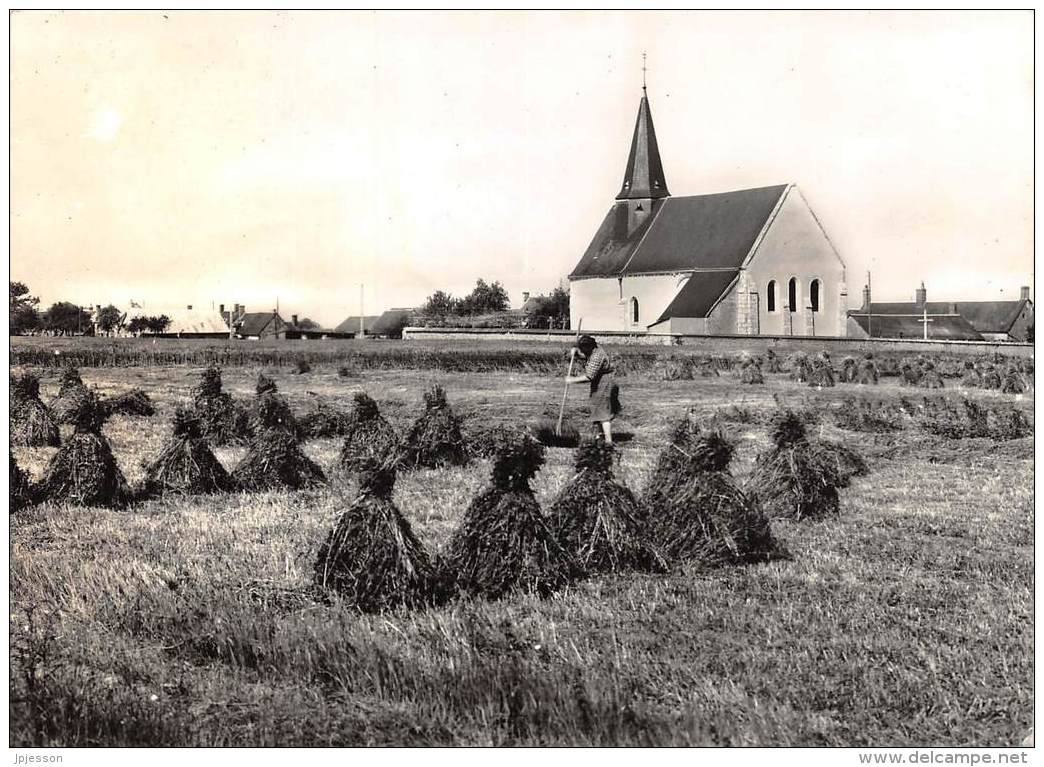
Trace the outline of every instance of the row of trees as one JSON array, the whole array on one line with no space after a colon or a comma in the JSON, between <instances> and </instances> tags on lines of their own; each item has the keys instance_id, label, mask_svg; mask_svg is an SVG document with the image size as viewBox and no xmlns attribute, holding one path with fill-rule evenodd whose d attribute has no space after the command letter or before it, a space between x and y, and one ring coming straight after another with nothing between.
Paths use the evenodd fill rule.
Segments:
<instances>
[{"instance_id":1,"label":"row of trees","mask_svg":"<svg viewBox=\"0 0 1044 767\"><path fill-rule=\"evenodd\" d=\"M111 333L119 329L123 315L118 308L112 305L101 308L93 319L89 311L70 302L57 302L41 313L39 307L39 298L31 295L28 287L24 283L12 281L10 285L9 317L11 334L21 335L36 332L46 332L70 335L77 334ZM165 315L132 318L124 328L131 333L151 332L160 334L169 327L171 320Z\"/></svg>"},{"instance_id":2,"label":"row of trees","mask_svg":"<svg viewBox=\"0 0 1044 767\"><path fill-rule=\"evenodd\" d=\"M479 279L471 293L461 298L456 298L444 291L439 290L429 296L420 310L423 315L440 317L451 316L471 316L496 313L506 311L509 306L508 294L499 280L488 285L483 279Z\"/></svg>"}]
</instances>

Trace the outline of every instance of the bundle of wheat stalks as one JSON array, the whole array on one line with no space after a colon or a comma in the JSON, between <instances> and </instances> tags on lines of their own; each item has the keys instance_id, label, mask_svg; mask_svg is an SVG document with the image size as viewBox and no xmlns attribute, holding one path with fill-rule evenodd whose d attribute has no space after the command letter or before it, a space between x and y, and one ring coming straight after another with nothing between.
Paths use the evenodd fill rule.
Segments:
<instances>
[{"instance_id":1,"label":"bundle of wheat stalks","mask_svg":"<svg viewBox=\"0 0 1044 767\"><path fill-rule=\"evenodd\" d=\"M314 582L319 588L335 592L350 605L364 612L379 612L396 608L420 606L430 600L436 580L436 574L427 553L392 500L395 478L395 461L366 458L360 462L358 495L340 516L320 549L315 567Z\"/></svg>"},{"instance_id":2,"label":"bundle of wheat stalks","mask_svg":"<svg viewBox=\"0 0 1044 767\"><path fill-rule=\"evenodd\" d=\"M393 427L388 423L380 413L377 403L364 392L357 392L354 396L354 404L348 431L340 452L339 463L342 469L349 472L356 472L366 464L368 459L376 459L382 461L388 458L397 458L399 451L399 438Z\"/></svg>"},{"instance_id":3,"label":"bundle of wheat stalks","mask_svg":"<svg viewBox=\"0 0 1044 767\"><path fill-rule=\"evenodd\" d=\"M193 409L199 421L202 434L209 443L216 446L245 442L250 435L249 416L246 408L235 402L230 395L222 390L221 371L215 367L209 367L202 372L200 384L193 390Z\"/></svg>"},{"instance_id":4,"label":"bundle of wheat stalks","mask_svg":"<svg viewBox=\"0 0 1044 767\"><path fill-rule=\"evenodd\" d=\"M318 486L326 482L326 478L320 467L302 452L296 437L296 422L288 422L288 408L284 399L274 394L273 389L259 387L259 395L255 404L253 416L253 435L249 441L247 453L232 473L232 479L239 487L247 490L296 489Z\"/></svg>"},{"instance_id":5,"label":"bundle of wheat stalks","mask_svg":"<svg viewBox=\"0 0 1044 767\"><path fill-rule=\"evenodd\" d=\"M551 525L563 547L570 553L586 573L601 573L631 570L662 572L666 571L666 562L653 543L647 528L647 514L629 489L613 478L614 446L603 441L593 440L582 443L576 454L576 473L561 489L549 510Z\"/></svg>"},{"instance_id":6,"label":"bundle of wheat stalks","mask_svg":"<svg viewBox=\"0 0 1044 767\"><path fill-rule=\"evenodd\" d=\"M540 467L544 456L544 446L528 435L506 430L500 435L493 462L491 484L472 501L446 547L442 559L443 587L447 593L473 594L496 599L516 590L545 596L557 590L580 576L580 569L559 542L536 501L529 483Z\"/></svg>"},{"instance_id":7,"label":"bundle of wheat stalks","mask_svg":"<svg viewBox=\"0 0 1044 767\"><path fill-rule=\"evenodd\" d=\"M27 372L21 376L11 378L10 423L10 440L12 445L31 447L48 446L55 447L60 444L59 425L52 412L39 398L39 380L36 375Z\"/></svg>"},{"instance_id":8,"label":"bundle of wheat stalks","mask_svg":"<svg viewBox=\"0 0 1044 767\"><path fill-rule=\"evenodd\" d=\"M51 402L50 406L54 415L60 423L73 423L85 401L92 397L80 377L78 370L72 367L66 367L59 376L60 389L57 397Z\"/></svg>"},{"instance_id":9,"label":"bundle of wheat stalks","mask_svg":"<svg viewBox=\"0 0 1044 767\"><path fill-rule=\"evenodd\" d=\"M204 437L199 417L194 411L178 407L173 416L171 437L163 447L158 457L146 466L144 493L151 496L173 493L182 494L202 494L229 491L234 487L231 477L211 451Z\"/></svg>"},{"instance_id":10,"label":"bundle of wheat stalks","mask_svg":"<svg viewBox=\"0 0 1044 767\"><path fill-rule=\"evenodd\" d=\"M401 457L401 465L405 468L434 468L465 465L469 460L469 452L461 431L461 421L449 406L443 388L435 383L424 394L425 410L413 424L404 441Z\"/></svg>"}]
</instances>

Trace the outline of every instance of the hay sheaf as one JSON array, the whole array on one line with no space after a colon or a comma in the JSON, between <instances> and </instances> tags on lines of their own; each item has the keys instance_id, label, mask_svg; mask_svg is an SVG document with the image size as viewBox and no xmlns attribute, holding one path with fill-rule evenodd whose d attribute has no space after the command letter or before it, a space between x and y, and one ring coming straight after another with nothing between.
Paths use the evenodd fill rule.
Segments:
<instances>
[{"instance_id":1,"label":"hay sheaf","mask_svg":"<svg viewBox=\"0 0 1044 767\"><path fill-rule=\"evenodd\" d=\"M872 353L869 352L864 355L864 359L859 362L855 382L859 384L870 385L874 385L879 384L880 372L875 362L874 362Z\"/></svg>"},{"instance_id":2,"label":"hay sheaf","mask_svg":"<svg viewBox=\"0 0 1044 767\"><path fill-rule=\"evenodd\" d=\"M772 516L798 520L838 515L840 511L839 490L847 485L848 480L828 451L816 446L808 440L804 425L796 414L785 411L777 420L773 433L774 447L758 456L747 486L749 492L759 500L766 513Z\"/></svg>"},{"instance_id":3,"label":"hay sheaf","mask_svg":"<svg viewBox=\"0 0 1044 767\"><path fill-rule=\"evenodd\" d=\"M1011 365L1006 370L1003 377L1001 387L1002 393L1009 394L1023 394L1027 389L1027 382L1023 375L1015 365Z\"/></svg>"},{"instance_id":4,"label":"hay sheaf","mask_svg":"<svg viewBox=\"0 0 1044 767\"><path fill-rule=\"evenodd\" d=\"M810 387L832 387L836 385L834 373L829 361L821 358L817 358L811 362L811 368L808 373L807 382Z\"/></svg>"},{"instance_id":5,"label":"hay sheaf","mask_svg":"<svg viewBox=\"0 0 1044 767\"><path fill-rule=\"evenodd\" d=\"M303 435L301 430L287 400L279 393L275 382L262 373L258 377L256 389L256 398L250 420L250 428L252 433L256 434L263 430L281 430L297 439Z\"/></svg>"},{"instance_id":6,"label":"hay sheaf","mask_svg":"<svg viewBox=\"0 0 1044 767\"><path fill-rule=\"evenodd\" d=\"M451 409L441 386L434 384L425 394L425 411L413 424L404 441L400 466L408 468L436 468L467 465L469 458L469 452L461 430L461 420Z\"/></svg>"},{"instance_id":7,"label":"hay sheaf","mask_svg":"<svg viewBox=\"0 0 1044 767\"><path fill-rule=\"evenodd\" d=\"M16 513L32 504L32 493L28 476L18 465L13 454L9 453L9 513Z\"/></svg>"},{"instance_id":8,"label":"hay sheaf","mask_svg":"<svg viewBox=\"0 0 1044 767\"><path fill-rule=\"evenodd\" d=\"M614 480L613 467L615 452L613 445L599 440L582 443L576 455L576 474L560 490L549 511L550 523L558 539L566 550L571 553L580 567L589 573L609 573L630 570L665 572L668 566L648 535L646 523L647 515L631 491L624 485Z\"/></svg>"},{"instance_id":9,"label":"hay sheaf","mask_svg":"<svg viewBox=\"0 0 1044 767\"><path fill-rule=\"evenodd\" d=\"M701 427L694 411L690 410L674 426L665 447L659 453L654 471L643 499L643 506L647 509L660 500L653 495L670 495L676 487L684 482L685 478L684 472L688 470L691 456L697 449L701 432ZM726 466L731 458L731 447L728 456L718 456L718 461L723 461Z\"/></svg>"},{"instance_id":10,"label":"hay sheaf","mask_svg":"<svg viewBox=\"0 0 1044 767\"><path fill-rule=\"evenodd\" d=\"M232 479L240 489L257 491L275 489L299 489L320 486L327 481L321 468L303 453L294 435L284 428L266 426L262 420L262 425L250 440L247 453L232 472Z\"/></svg>"},{"instance_id":11,"label":"hay sheaf","mask_svg":"<svg viewBox=\"0 0 1044 767\"><path fill-rule=\"evenodd\" d=\"M491 599L498 599L515 590L547 596L581 576L579 567L558 540L533 495L529 482L543 461L544 447L530 436L505 431L498 442L493 463L491 484L472 501L449 541L442 556L443 586L446 592L478 595Z\"/></svg>"},{"instance_id":12,"label":"hay sheaf","mask_svg":"<svg viewBox=\"0 0 1044 767\"><path fill-rule=\"evenodd\" d=\"M772 349L766 350L765 361L765 371L769 373L783 373L783 368L779 358Z\"/></svg>"},{"instance_id":13,"label":"hay sheaf","mask_svg":"<svg viewBox=\"0 0 1044 767\"><path fill-rule=\"evenodd\" d=\"M204 370L201 375L201 381L193 391L193 409L199 421L202 434L209 443L216 446L232 444L240 444L248 440L251 433L249 413L245 407L235 402L231 396L222 390L221 371L214 366Z\"/></svg>"},{"instance_id":14,"label":"hay sheaf","mask_svg":"<svg viewBox=\"0 0 1044 767\"><path fill-rule=\"evenodd\" d=\"M354 406L351 415L350 431L346 436L339 455L339 465L345 470L351 472L357 471L366 464L367 459L383 460L392 457L397 458L400 447L398 435L395 430L380 414L377 403L364 392L359 392L354 395Z\"/></svg>"},{"instance_id":15,"label":"hay sheaf","mask_svg":"<svg viewBox=\"0 0 1044 767\"><path fill-rule=\"evenodd\" d=\"M803 383L808 381L811 375L812 367L807 355L803 352L797 352L792 358L790 366L790 378L798 382Z\"/></svg>"},{"instance_id":16,"label":"hay sheaf","mask_svg":"<svg viewBox=\"0 0 1044 767\"><path fill-rule=\"evenodd\" d=\"M350 432L353 420L351 414L331 406L324 400L316 398L311 409L298 419L298 425L302 439L312 439L345 436Z\"/></svg>"},{"instance_id":17,"label":"hay sheaf","mask_svg":"<svg viewBox=\"0 0 1044 767\"><path fill-rule=\"evenodd\" d=\"M12 445L31 447L47 446L56 447L60 445L60 433L57 419L39 397L39 379L33 373L25 373L22 377L11 377L10 422L10 440Z\"/></svg>"},{"instance_id":18,"label":"hay sheaf","mask_svg":"<svg viewBox=\"0 0 1044 767\"><path fill-rule=\"evenodd\" d=\"M764 383L764 378L759 364L753 359L746 359L741 368L740 379L742 383L747 384L755 385Z\"/></svg>"},{"instance_id":19,"label":"hay sheaf","mask_svg":"<svg viewBox=\"0 0 1044 767\"><path fill-rule=\"evenodd\" d=\"M855 383L858 377L858 362L851 356L843 358L839 377L842 382L849 383Z\"/></svg>"},{"instance_id":20,"label":"hay sheaf","mask_svg":"<svg viewBox=\"0 0 1044 767\"><path fill-rule=\"evenodd\" d=\"M992 390L997 390L1001 388L1003 384L1001 376L997 369L992 365L986 365L982 372L982 379L981 388Z\"/></svg>"},{"instance_id":21,"label":"hay sheaf","mask_svg":"<svg viewBox=\"0 0 1044 767\"><path fill-rule=\"evenodd\" d=\"M144 493L151 496L167 494L205 494L233 490L234 484L231 477L212 452L203 435L201 423L195 412L179 408L174 413L172 435L163 447L157 458L145 467Z\"/></svg>"},{"instance_id":22,"label":"hay sheaf","mask_svg":"<svg viewBox=\"0 0 1044 767\"><path fill-rule=\"evenodd\" d=\"M135 388L116 396L101 400L101 405L106 411L108 415L119 415L149 417L155 415L155 409L148 395L141 388Z\"/></svg>"},{"instance_id":23,"label":"hay sheaf","mask_svg":"<svg viewBox=\"0 0 1044 767\"><path fill-rule=\"evenodd\" d=\"M692 561L707 566L734 565L765 561L783 556L786 552L772 533L768 518L762 512L756 499L743 492L727 470L734 448L721 431L715 430L698 437L684 458L685 466L679 471L682 478L665 493L654 490L647 494L651 526L655 540L666 557L673 561Z\"/></svg>"},{"instance_id":24,"label":"hay sheaf","mask_svg":"<svg viewBox=\"0 0 1044 767\"><path fill-rule=\"evenodd\" d=\"M966 360L963 365L960 382L961 386L973 388L980 388L983 384L983 378L981 374L975 367L973 361Z\"/></svg>"},{"instance_id":25,"label":"hay sheaf","mask_svg":"<svg viewBox=\"0 0 1044 767\"><path fill-rule=\"evenodd\" d=\"M902 415L897 408L885 402L874 402L858 399L845 399L833 413L835 424L840 428L852 431L875 433L895 432L903 429Z\"/></svg>"},{"instance_id":26,"label":"hay sheaf","mask_svg":"<svg viewBox=\"0 0 1044 767\"><path fill-rule=\"evenodd\" d=\"M59 394L50 402L50 409L59 423L73 423L85 402L93 398L91 394L80 378L79 371L72 367L63 369L59 379L60 383Z\"/></svg>"},{"instance_id":27,"label":"hay sheaf","mask_svg":"<svg viewBox=\"0 0 1044 767\"><path fill-rule=\"evenodd\" d=\"M126 505L131 496L126 480L116 461L109 444L100 432L106 416L93 394L88 392L73 416L74 432L51 459L38 486L34 490L34 494L42 500L58 503L66 502L74 505L118 508Z\"/></svg>"},{"instance_id":28,"label":"hay sheaf","mask_svg":"<svg viewBox=\"0 0 1044 767\"><path fill-rule=\"evenodd\" d=\"M429 602L436 580L436 572L427 553L410 526L392 500L395 477L394 463L370 459L362 461L360 472L360 492L340 516L319 551L314 571L314 584L321 589L335 592L350 605L364 612L375 613L402 607L417 607Z\"/></svg>"}]
</instances>

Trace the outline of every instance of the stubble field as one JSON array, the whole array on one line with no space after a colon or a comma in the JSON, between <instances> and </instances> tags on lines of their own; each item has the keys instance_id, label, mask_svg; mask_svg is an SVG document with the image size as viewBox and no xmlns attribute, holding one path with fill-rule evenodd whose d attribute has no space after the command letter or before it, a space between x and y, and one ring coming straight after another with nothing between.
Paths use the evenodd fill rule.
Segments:
<instances>
[{"instance_id":1,"label":"stubble field","mask_svg":"<svg viewBox=\"0 0 1044 767\"><path fill-rule=\"evenodd\" d=\"M617 473L635 490L644 488L671 425L691 405L704 414L773 412L776 399L824 414L817 431L867 455L872 471L843 492L839 519L773 525L793 555L789 561L719 571L680 566L666 576L633 575L589 579L548 599L514 597L495 603L459 600L439 608L370 617L310 598L308 588L317 549L355 489L336 469L338 440L315 440L304 447L333 480L327 489L293 493L236 494L152 501L121 511L42 505L11 519L11 745L361 745L370 744L1015 745L1025 736L1032 718L1033 440L940 439L911 423L892 436L838 430L829 417L831 406L859 394L886 399L927 392L900 388L892 378L873 388L848 384L818 391L773 374L764 386L742 386L735 372L718 377L665 382L635 373L620 379L625 410L618 427L629 434ZM401 432L420 411L422 390L437 379L468 424L528 421L557 406L561 381L536 373L363 370L344 378L331 363L299 376L286 368L265 368L298 410L316 394L347 409L352 393L365 388ZM104 428L125 475L134 483L169 434L171 413L199 379L200 366L81 368L84 382L106 394L142 386L158 406L152 419L116 417ZM488 462L479 460L465 468L401 473L394 498L429 550L442 545L488 476ZM732 471L742 479L768 441L768 427L756 420L729 424L738 447ZM533 486L545 505L572 473L572 451L553 448ZM259 367L225 367L225 391L249 398ZM54 448L15 449L18 462L38 478ZM1032 396L971 390L969 397L1014 404L1032 418ZM567 417L583 424L583 393L573 392ZM43 371L44 401L56 394L56 370ZM224 447L215 451L229 469L245 451Z\"/></svg>"}]
</instances>

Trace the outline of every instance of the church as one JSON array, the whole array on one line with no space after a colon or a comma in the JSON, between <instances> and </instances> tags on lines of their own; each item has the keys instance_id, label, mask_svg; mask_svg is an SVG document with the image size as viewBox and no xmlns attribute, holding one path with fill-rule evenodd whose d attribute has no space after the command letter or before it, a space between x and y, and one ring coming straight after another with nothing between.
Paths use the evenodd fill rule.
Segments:
<instances>
[{"instance_id":1,"label":"church","mask_svg":"<svg viewBox=\"0 0 1044 767\"><path fill-rule=\"evenodd\" d=\"M622 187L582 258L569 276L571 326L590 331L625 331L633 333L844 336L847 328L845 264L799 189L793 183L695 196L670 196L665 178L646 89L644 84Z\"/></svg>"}]
</instances>

